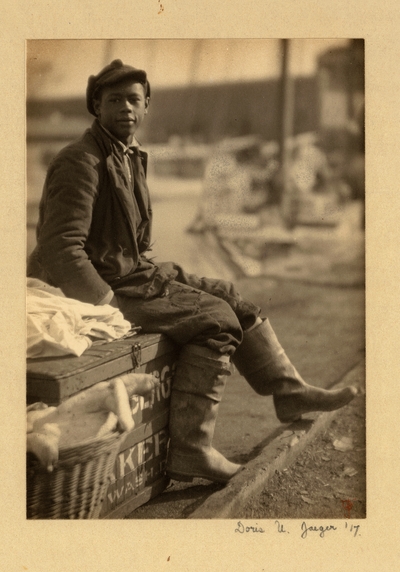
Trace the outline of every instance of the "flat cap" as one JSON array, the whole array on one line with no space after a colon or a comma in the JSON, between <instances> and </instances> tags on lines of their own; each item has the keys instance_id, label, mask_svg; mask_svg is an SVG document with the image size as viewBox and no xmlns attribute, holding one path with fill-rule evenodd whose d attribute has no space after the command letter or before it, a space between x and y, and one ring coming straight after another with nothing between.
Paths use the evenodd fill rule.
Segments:
<instances>
[{"instance_id":1,"label":"flat cap","mask_svg":"<svg viewBox=\"0 0 400 572\"><path fill-rule=\"evenodd\" d=\"M99 88L112 85L129 78L136 80L144 85L146 89L146 97L150 97L150 85L147 79L147 75L145 71L125 64L119 59L116 59L102 69L96 76L92 75L89 78L86 93L86 102L88 111L93 115L96 115L93 104L93 98Z\"/></svg>"}]
</instances>

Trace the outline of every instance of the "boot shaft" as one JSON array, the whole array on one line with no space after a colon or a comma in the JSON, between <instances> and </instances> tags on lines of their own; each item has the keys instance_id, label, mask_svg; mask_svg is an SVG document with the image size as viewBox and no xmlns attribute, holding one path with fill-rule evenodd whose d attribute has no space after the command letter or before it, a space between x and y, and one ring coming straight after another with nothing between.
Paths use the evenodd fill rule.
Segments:
<instances>
[{"instance_id":1,"label":"boot shaft","mask_svg":"<svg viewBox=\"0 0 400 572\"><path fill-rule=\"evenodd\" d=\"M172 385L170 408L170 430L171 448L177 447L184 450L199 448L206 448L211 446L219 405L225 388L227 377L230 372L230 363L229 356L219 354L207 348L192 345L188 345L183 348L179 357Z\"/></svg>"},{"instance_id":2,"label":"boot shaft","mask_svg":"<svg viewBox=\"0 0 400 572\"><path fill-rule=\"evenodd\" d=\"M171 478L179 480L189 481L197 477L204 478L215 482L226 483L240 469L240 465L230 462L221 454L212 447L212 442L219 406L230 369L229 357L198 346L189 345L184 347L179 358L172 385L169 426L170 438L167 466L167 471Z\"/></svg>"},{"instance_id":3,"label":"boot shaft","mask_svg":"<svg viewBox=\"0 0 400 572\"><path fill-rule=\"evenodd\" d=\"M230 356L220 354L204 347L192 345L186 345L181 351L174 376L172 387L172 391L176 390L190 394L195 395L203 396L216 402L220 402L225 388L227 377L231 374Z\"/></svg>"},{"instance_id":4,"label":"boot shaft","mask_svg":"<svg viewBox=\"0 0 400 572\"><path fill-rule=\"evenodd\" d=\"M266 319L260 325L245 333L243 341L233 357L233 361L237 368L256 392L262 395L273 395L275 408L279 420L286 423L300 419L302 414L316 411L331 411L339 408L350 402L357 393L355 388L345 388L337 390L327 390L308 385L302 378L285 353L269 323Z\"/></svg>"},{"instance_id":5,"label":"boot shaft","mask_svg":"<svg viewBox=\"0 0 400 572\"><path fill-rule=\"evenodd\" d=\"M284 380L296 380L297 383L302 381L300 376L294 366L293 366L279 342L267 318L260 325L244 333L243 341L236 351L232 360L239 372L248 382L257 393L264 396L273 394L281 385Z\"/></svg>"}]
</instances>

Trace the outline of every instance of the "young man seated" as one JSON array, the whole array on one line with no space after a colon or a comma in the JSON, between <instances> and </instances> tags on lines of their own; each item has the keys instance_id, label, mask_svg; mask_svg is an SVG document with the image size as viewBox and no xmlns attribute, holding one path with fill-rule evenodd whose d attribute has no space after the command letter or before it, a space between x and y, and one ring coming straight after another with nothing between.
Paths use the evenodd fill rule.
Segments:
<instances>
[{"instance_id":1,"label":"young man seated","mask_svg":"<svg viewBox=\"0 0 400 572\"><path fill-rule=\"evenodd\" d=\"M167 471L171 478L190 481L196 476L224 484L241 469L240 465L231 462L211 446L219 405L232 361L254 390L261 395L272 395L278 419L284 424L299 419L304 412L335 410L349 403L357 392L352 386L337 390L325 390L306 384L289 360L277 339L268 320L259 316L260 309L240 296L233 284L219 279L201 278L187 273L175 263L154 263L145 256L151 241L152 208L146 180L147 155L140 148L135 134L149 110L150 85L145 72L115 60L87 82L87 108L96 120L80 139L64 148L50 164L44 186L37 229L37 245L29 260L28 274L60 288L66 296L94 304L111 304L119 308L127 320L142 328L143 333L163 333L181 347L172 389L169 426L170 440Z\"/></svg>"}]
</instances>

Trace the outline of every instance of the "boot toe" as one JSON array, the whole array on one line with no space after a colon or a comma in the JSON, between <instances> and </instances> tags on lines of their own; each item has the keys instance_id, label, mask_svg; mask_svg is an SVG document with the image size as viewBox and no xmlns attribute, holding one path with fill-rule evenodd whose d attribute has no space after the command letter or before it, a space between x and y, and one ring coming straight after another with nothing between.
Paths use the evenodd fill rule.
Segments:
<instances>
[{"instance_id":1,"label":"boot toe","mask_svg":"<svg viewBox=\"0 0 400 572\"><path fill-rule=\"evenodd\" d=\"M168 459L166 472L168 476L175 480L187 482L191 482L195 478L201 478L215 482L225 484L236 474L242 469L242 465L237 464L229 461L224 456L214 449L210 452L199 454L195 454L176 452L171 452Z\"/></svg>"},{"instance_id":2,"label":"boot toe","mask_svg":"<svg viewBox=\"0 0 400 572\"><path fill-rule=\"evenodd\" d=\"M274 401L277 417L283 423L293 422L299 420L303 414L320 411L334 411L350 403L358 393L358 389L353 386L346 387L338 390L327 390L314 387L309 386L298 393L276 396L274 394Z\"/></svg>"}]
</instances>

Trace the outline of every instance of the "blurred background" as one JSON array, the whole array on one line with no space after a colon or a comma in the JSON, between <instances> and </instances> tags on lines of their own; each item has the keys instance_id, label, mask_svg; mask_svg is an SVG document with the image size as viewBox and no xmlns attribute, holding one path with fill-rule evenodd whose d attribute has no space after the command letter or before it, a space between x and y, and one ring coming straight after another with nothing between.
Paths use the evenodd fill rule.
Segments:
<instances>
[{"instance_id":1,"label":"blurred background","mask_svg":"<svg viewBox=\"0 0 400 572\"><path fill-rule=\"evenodd\" d=\"M324 271L349 273L346 256L363 258L365 177L364 110L364 41L356 39L194 39L190 40L33 40L27 42L27 255L33 250L39 201L47 167L58 150L83 133L94 119L86 110L85 93L88 77L116 58L147 71L152 89L150 111L137 136L150 155L148 180L154 209L153 253L160 260L176 260L192 272L229 278L281 274L300 278L315 271L306 261L326 258L328 247L336 263Z\"/></svg>"},{"instance_id":2,"label":"blurred background","mask_svg":"<svg viewBox=\"0 0 400 572\"><path fill-rule=\"evenodd\" d=\"M116 58L147 71L153 92L149 112L137 135L149 157L148 181L153 204L153 256L156 262L174 260L191 273L234 281L243 297L260 306L263 316L268 316L283 346L303 377L316 386L331 387L365 359L364 100L364 41L355 39L326 39L216 40L196 39L192 40L28 41L27 51L27 252L34 248L38 205L47 166L57 151L89 127L94 118L86 111L85 94L88 77ZM237 462L248 462L278 427L271 400L257 396L237 371L233 373L222 402L214 440L216 448ZM354 417L354 429L365 421Z\"/></svg>"}]
</instances>

